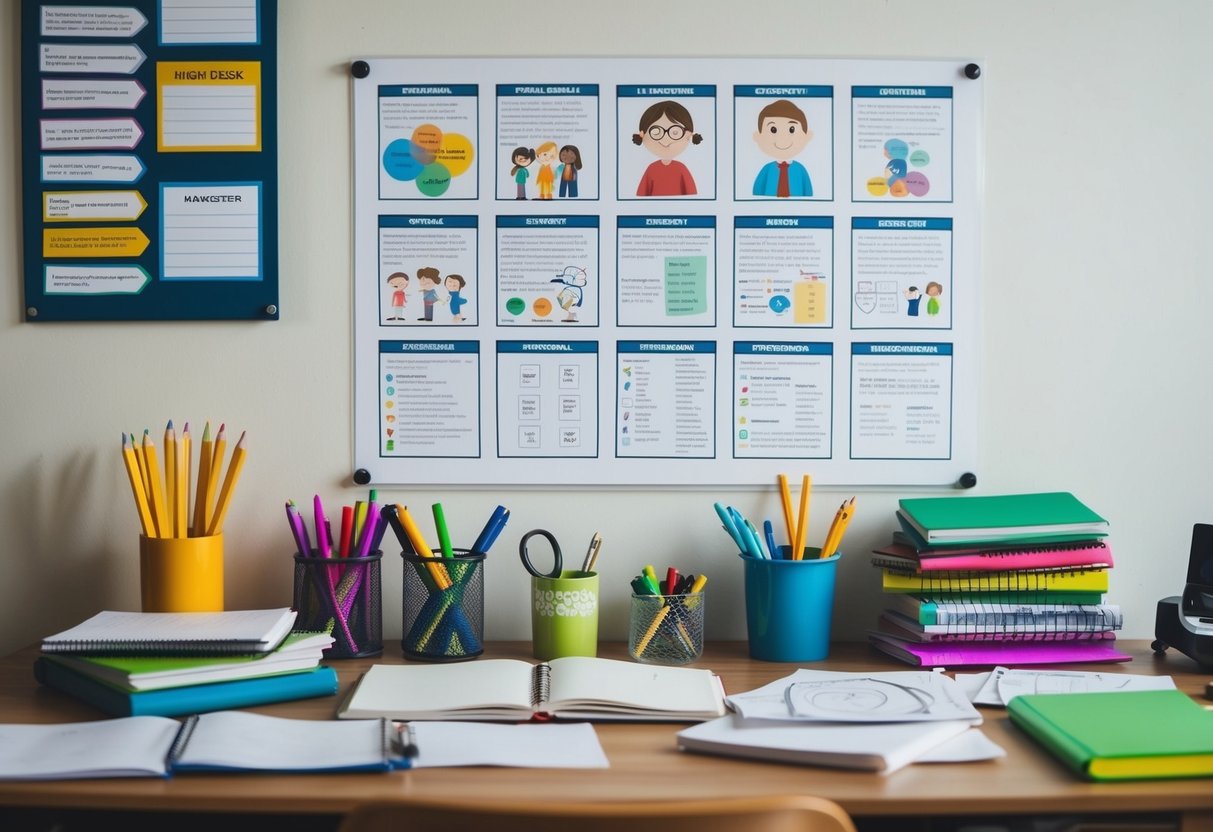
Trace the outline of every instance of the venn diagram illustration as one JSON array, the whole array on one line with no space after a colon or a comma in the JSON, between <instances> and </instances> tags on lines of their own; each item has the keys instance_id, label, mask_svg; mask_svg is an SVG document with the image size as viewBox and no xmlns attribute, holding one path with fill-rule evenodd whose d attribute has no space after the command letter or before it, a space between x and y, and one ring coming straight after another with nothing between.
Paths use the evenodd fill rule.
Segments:
<instances>
[{"instance_id":1,"label":"venn diagram illustration","mask_svg":"<svg viewBox=\"0 0 1213 832\"><path fill-rule=\"evenodd\" d=\"M448 190L453 179L465 173L470 167L474 158L474 150L471 142L466 136L456 133L445 133L435 124L424 124L416 127L410 138L393 140L384 151L383 162L387 174L399 181L414 182L422 195L437 198Z\"/></svg>"},{"instance_id":2,"label":"venn diagram illustration","mask_svg":"<svg viewBox=\"0 0 1213 832\"><path fill-rule=\"evenodd\" d=\"M889 196L900 198L908 196L923 197L930 191L930 183L925 173L920 169L930 164L930 157L926 150L920 148L912 150L906 141L895 138L885 142L884 146L885 168L882 175L869 178L867 182L867 191L873 196L880 197Z\"/></svg>"}]
</instances>

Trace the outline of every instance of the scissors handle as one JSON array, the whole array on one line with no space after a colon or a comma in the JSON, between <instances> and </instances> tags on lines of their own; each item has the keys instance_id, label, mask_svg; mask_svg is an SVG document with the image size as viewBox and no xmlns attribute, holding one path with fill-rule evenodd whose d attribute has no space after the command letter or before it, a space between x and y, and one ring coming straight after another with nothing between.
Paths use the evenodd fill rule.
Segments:
<instances>
[{"instance_id":1,"label":"scissors handle","mask_svg":"<svg viewBox=\"0 0 1213 832\"><path fill-rule=\"evenodd\" d=\"M532 576L544 578L558 578L563 570L562 552L554 534L544 529L535 529L523 534L519 544L519 555L524 566ZM541 536L547 540L552 549L554 561L552 570L548 572L543 572L536 568L530 559L528 542L536 535Z\"/></svg>"}]
</instances>

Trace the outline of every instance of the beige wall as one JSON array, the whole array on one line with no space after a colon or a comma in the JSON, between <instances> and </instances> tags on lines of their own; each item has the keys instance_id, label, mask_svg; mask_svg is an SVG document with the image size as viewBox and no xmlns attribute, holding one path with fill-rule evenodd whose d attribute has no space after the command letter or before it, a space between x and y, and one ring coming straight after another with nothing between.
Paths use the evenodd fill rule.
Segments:
<instances>
[{"instance_id":1,"label":"beige wall","mask_svg":"<svg viewBox=\"0 0 1213 832\"><path fill-rule=\"evenodd\" d=\"M1128 637L1152 636L1155 600L1181 590L1192 523L1213 521L1213 394L1210 153L1213 6L1201 0L1145 1L765 0L744 4L696 0L530 3L471 0L461 4L280 0L281 321L270 323L27 324L21 321L18 3L8 0L0 8L0 110L13 114L0 133L0 352L0 652L7 652L104 608L138 608L137 521L117 452L120 434L175 422L219 423L248 432L249 458L226 525L229 607L289 605L292 572L282 502L321 493L333 505L365 494L352 486L350 92L346 64L359 56L536 55L907 57L975 59L986 68L982 286L979 492L1069 489L1110 518L1116 562L1109 600L1125 605ZM724 498L752 516L779 516L773 492L382 490L387 497L423 507L440 498L469 538L498 501L511 506L513 517L487 566L487 637L528 638L526 580L514 552L520 532L544 524L577 551L596 528L603 532L604 637L623 638L629 578L645 563L707 572L711 637L742 637L740 569L713 515L711 501ZM846 543L834 629L842 637L859 637L881 608L878 576L865 557L891 533L898 491L863 490ZM394 651L400 631L400 563L390 556L385 565L385 632ZM837 494L821 493L816 505L836 504Z\"/></svg>"}]
</instances>

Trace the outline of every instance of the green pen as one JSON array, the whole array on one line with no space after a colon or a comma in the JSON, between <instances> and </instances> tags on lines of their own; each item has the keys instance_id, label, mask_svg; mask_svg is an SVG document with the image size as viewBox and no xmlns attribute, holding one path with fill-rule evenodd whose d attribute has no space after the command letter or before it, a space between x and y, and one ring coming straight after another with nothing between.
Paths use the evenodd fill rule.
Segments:
<instances>
[{"instance_id":1,"label":"green pen","mask_svg":"<svg viewBox=\"0 0 1213 832\"><path fill-rule=\"evenodd\" d=\"M443 509L441 503L436 503L432 505L432 510L443 558L453 558L454 556L448 529L445 519Z\"/></svg>"}]
</instances>

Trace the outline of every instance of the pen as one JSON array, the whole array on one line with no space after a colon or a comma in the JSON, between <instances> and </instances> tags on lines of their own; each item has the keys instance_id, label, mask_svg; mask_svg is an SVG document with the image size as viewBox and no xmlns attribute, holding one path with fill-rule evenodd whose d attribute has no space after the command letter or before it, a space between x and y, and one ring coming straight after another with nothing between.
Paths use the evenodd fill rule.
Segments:
<instances>
[{"instance_id":1,"label":"pen","mask_svg":"<svg viewBox=\"0 0 1213 832\"><path fill-rule=\"evenodd\" d=\"M329 532L328 521L325 516L320 496L315 494L313 502L314 521L317 539L317 546L320 556L327 558L332 554Z\"/></svg>"},{"instance_id":2,"label":"pen","mask_svg":"<svg viewBox=\"0 0 1213 832\"><path fill-rule=\"evenodd\" d=\"M746 552L747 546L740 536L728 509L720 503L716 502L713 507L721 520L724 529L733 539L738 547L739 551Z\"/></svg>"},{"instance_id":3,"label":"pen","mask_svg":"<svg viewBox=\"0 0 1213 832\"><path fill-rule=\"evenodd\" d=\"M764 520L764 533L765 541L772 559L779 559L780 556L775 542L772 521L768 520Z\"/></svg>"},{"instance_id":4,"label":"pen","mask_svg":"<svg viewBox=\"0 0 1213 832\"><path fill-rule=\"evenodd\" d=\"M747 523L740 513L734 508L730 506L727 511L732 515L734 525L742 542L742 552L756 559L766 559L758 540L751 532Z\"/></svg>"},{"instance_id":5,"label":"pen","mask_svg":"<svg viewBox=\"0 0 1213 832\"><path fill-rule=\"evenodd\" d=\"M293 500L287 500L285 507L287 517L299 554L303 557L311 557L310 543L302 517L297 510Z\"/></svg>"},{"instance_id":6,"label":"pen","mask_svg":"<svg viewBox=\"0 0 1213 832\"><path fill-rule=\"evenodd\" d=\"M479 554L486 554L489 549L504 527L509 517L509 509L499 504L490 517L482 531L473 544L472 551Z\"/></svg>"},{"instance_id":7,"label":"pen","mask_svg":"<svg viewBox=\"0 0 1213 832\"><path fill-rule=\"evenodd\" d=\"M380 513L376 504L372 502L367 504L366 515L363 524L362 535L359 542L357 557L366 557L372 551L371 541L376 538L376 527L380 520Z\"/></svg>"},{"instance_id":8,"label":"pen","mask_svg":"<svg viewBox=\"0 0 1213 832\"><path fill-rule=\"evenodd\" d=\"M446 522L443 508L440 502L432 504L432 512L439 540L441 553L444 558L453 558L454 556L448 528Z\"/></svg>"},{"instance_id":9,"label":"pen","mask_svg":"<svg viewBox=\"0 0 1213 832\"><path fill-rule=\"evenodd\" d=\"M348 557L350 552L350 545L353 528L354 511L353 506L342 506L342 517L340 529L340 533L338 553L339 557Z\"/></svg>"},{"instance_id":10,"label":"pen","mask_svg":"<svg viewBox=\"0 0 1213 832\"><path fill-rule=\"evenodd\" d=\"M588 572L592 570L593 564L596 557L597 550L601 543L601 535L596 531L592 536L582 565L582 572Z\"/></svg>"},{"instance_id":11,"label":"pen","mask_svg":"<svg viewBox=\"0 0 1213 832\"><path fill-rule=\"evenodd\" d=\"M671 595L676 594L676 590L679 580L679 574L676 568L670 566L667 570L667 576L665 582L666 594Z\"/></svg>"}]
</instances>

